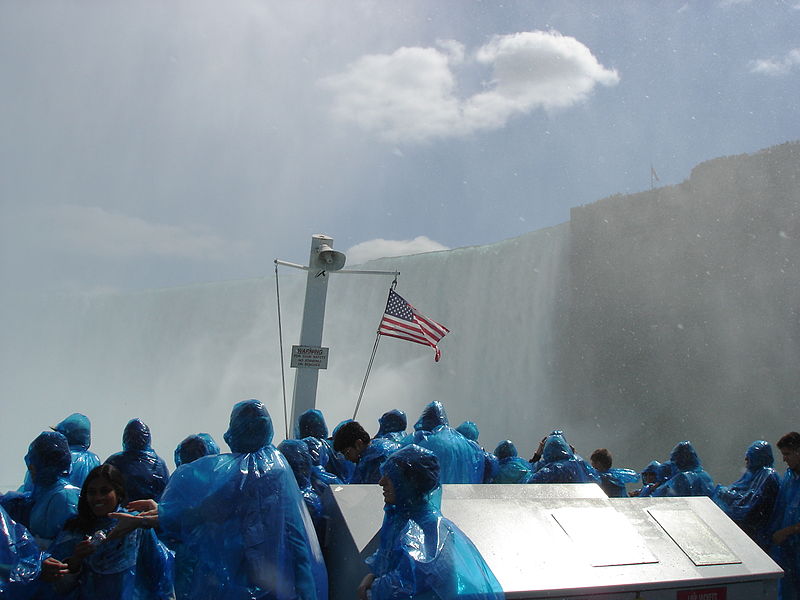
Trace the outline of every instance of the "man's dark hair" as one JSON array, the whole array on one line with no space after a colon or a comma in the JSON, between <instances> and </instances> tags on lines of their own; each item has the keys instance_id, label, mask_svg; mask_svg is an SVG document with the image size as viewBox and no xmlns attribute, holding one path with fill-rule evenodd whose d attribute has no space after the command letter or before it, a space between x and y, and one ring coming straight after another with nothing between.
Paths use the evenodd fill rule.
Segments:
<instances>
[{"instance_id":1,"label":"man's dark hair","mask_svg":"<svg viewBox=\"0 0 800 600\"><path fill-rule=\"evenodd\" d=\"M791 451L800 449L800 433L796 432L791 432L786 434L779 439L777 443L777 447L782 450L787 450Z\"/></svg>"},{"instance_id":2,"label":"man's dark hair","mask_svg":"<svg viewBox=\"0 0 800 600\"><path fill-rule=\"evenodd\" d=\"M611 468L612 464L612 458L611 454L608 450L604 448L600 448L595 450L590 457L590 461L598 463L600 465L601 469L605 471Z\"/></svg>"},{"instance_id":3,"label":"man's dark hair","mask_svg":"<svg viewBox=\"0 0 800 600\"><path fill-rule=\"evenodd\" d=\"M350 421L341 426L336 433L333 440L333 446L335 451L340 452L349 447L354 447L357 440L361 440L365 445L369 444L371 437L357 421Z\"/></svg>"}]
</instances>

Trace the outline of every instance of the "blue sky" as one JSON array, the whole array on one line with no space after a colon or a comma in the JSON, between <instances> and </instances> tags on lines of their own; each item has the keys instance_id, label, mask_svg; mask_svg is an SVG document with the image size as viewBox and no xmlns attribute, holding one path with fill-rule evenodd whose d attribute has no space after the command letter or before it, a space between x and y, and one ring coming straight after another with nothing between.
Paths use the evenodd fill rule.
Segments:
<instances>
[{"instance_id":1,"label":"blue sky","mask_svg":"<svg viewBox=\"0 0 800 600\"><path fill-rule=\"evenodd\" d=\"M597 2L568 0L511 2L424 1L386 2L146 1L62 2L6 0L0 6L0 270L5 290L130 290L264 276L271 271L273 258L305 263L312 233L328 233L354 259L490 243L569 220L569 209L613 194L648 190L652 163L663 185L682 182L695 164L713 157L750 152L800 137L800 1Z\"/></svg>"}]
</instances>

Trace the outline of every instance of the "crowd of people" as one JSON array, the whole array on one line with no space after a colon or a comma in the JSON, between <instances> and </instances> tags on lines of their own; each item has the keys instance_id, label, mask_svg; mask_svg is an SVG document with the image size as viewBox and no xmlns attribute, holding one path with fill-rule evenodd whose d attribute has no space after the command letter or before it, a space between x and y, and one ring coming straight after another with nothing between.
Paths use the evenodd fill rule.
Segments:
<instances>
[{"instance_id":1,"label":"crowd of people","mask_svg":"<svg viewBox=\"0 0 800 600\"><path fill-rule=\"evenodd\" d=\"M475 600L499 600L503 594L500 584L469 538L440 513L434 496L441 483L506 484L597 483L609 497L708 496L786 571L778 590L780 600L796 599L800 588L800 432L787 433L776 444L787 467L782 479L775 469L771 443L755 440L745 452L745 473L729 486L714 484L689 441L678 442L667 461L652 461L639 472L613 467L611 452L601 447L582 459L560 429L545 436L530 461L520 457L512 440L503 440L491 452L480 446L478 426L470 420L451 428L441 402L429 403L409 433L405 413L391 409L380 418L375 436L354 420L343 421L330 433L320 410L306 411L296 423L295 437L274 447L272 421L263 403L253 399L235 404L224 439L231 452L223 453L209 433L189 434L174 451L176 470L170 475L164 460L152 449L149 427L135 418L123 429L122 450L102 461L90 451L90 419L75 413L31 442L24 460L28 469L20 489L0 496L0 597L103 599L224 599L326 600L327 572L321 549L325 542L325 516L321 496L329 486L353 483L381 485L386 506L378 549L367 561L370 571L355 591L362 600L428 597L446 600L466 595Z\"/></svg>"}]
</instances>

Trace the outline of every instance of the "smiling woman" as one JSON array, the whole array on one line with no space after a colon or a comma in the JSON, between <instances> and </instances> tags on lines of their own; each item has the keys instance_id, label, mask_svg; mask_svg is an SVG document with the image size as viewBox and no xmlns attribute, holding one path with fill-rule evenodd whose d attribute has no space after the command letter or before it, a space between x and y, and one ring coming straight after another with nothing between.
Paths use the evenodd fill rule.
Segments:
<instances>
[{"instance_id":1,"label":"smiling woman","mask_svg":"<svg viewBox=\"0 0 800 600\"><path fill-rule=\"evenodd\" d=\"M64 529L50 548L51 557L44 565L44 579L50 582L59 593L67 593L79 587L80 597L92 600L124 600L132 597L157 599L168 598L172 592L172 554L156 537L153 530L136 530L123 537L111 540L105 538L118 522L108 514L120 510L127 497L121 473L113 465L105 464L92 470L83 485L78 506L78 515L66 523ZM62 573L65 566L69 573Z\"/></svg>"}]
</instances>

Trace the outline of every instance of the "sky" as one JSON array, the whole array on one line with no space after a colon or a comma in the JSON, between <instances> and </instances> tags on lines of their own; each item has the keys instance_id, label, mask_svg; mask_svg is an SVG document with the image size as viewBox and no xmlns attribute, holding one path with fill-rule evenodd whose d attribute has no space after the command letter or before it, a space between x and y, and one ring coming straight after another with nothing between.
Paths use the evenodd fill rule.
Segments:
<instances>
[{"instance_id":1,"label":"sky","mask_svg":"<svg viewBox=\"0 0 800 600\"><path fill-rule=\"evenodd\" d=\"M435 1L268 2L264 0L58 1L1 0L0 11L0 272L4 292L120 292L269 276L275 259L306 263L312 234L327 233L352 265L376 257L492 243L568 221L570 209L612 195L648 190L655 172L658 186L679 183L704 159L751 152L800 137L800 0L719 0L650 2L570 0L513 2Z\"/></svg>"}]
</instances>

